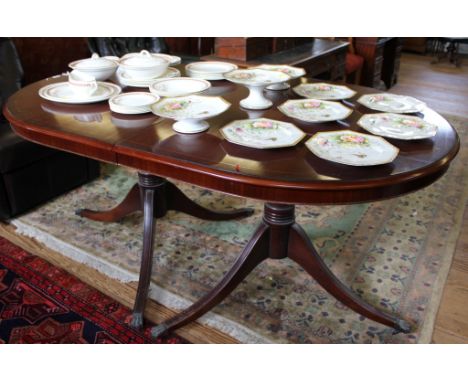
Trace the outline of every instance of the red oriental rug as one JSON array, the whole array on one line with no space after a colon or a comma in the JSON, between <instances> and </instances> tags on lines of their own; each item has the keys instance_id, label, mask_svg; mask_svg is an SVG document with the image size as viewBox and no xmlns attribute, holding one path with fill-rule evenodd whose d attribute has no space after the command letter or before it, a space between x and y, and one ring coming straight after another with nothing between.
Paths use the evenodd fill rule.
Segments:
<instances>
[{"instance_id":1,"label":"red oriental rug","mask_svg":"<svg viewBox=\"0 0 468 382\"><path fill-rule=\"evenodd\" d=\"M127 326L132 312L127 308L76 278L65 271L56 267L42 259L26 252L0 236L0 343L21 344L59 344L87 344L135 344L158 343L170 344L189 343L184 339L175 335L169 335L154 342L149 335L149 327L142 333Z\"/></svg>"}]
</instances>

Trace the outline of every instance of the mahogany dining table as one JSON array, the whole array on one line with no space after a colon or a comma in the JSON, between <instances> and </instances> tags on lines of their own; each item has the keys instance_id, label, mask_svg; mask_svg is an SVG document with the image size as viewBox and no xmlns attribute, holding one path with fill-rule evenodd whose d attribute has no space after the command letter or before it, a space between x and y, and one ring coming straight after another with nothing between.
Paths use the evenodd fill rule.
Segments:
<instances>
[{"instance_id":1,"label":"mahogany dining table","mask_svg":"<svg viewBox=\"0 0 468 382\"><path fill-rule=\"evenodd\" d=\"M221 302L262 260L289 258L298 264L326 290L338 300L361 315L393 328L398 332L412 332L412 327L404 318L391 315L367 303L339 280L328 268L299 224L295 222L295 204L323 205L361 203L401 196L430 185L446 172L459 149L459 139L456 132L442 116L427 106L417 115L438 126L437 134L431 138L413 141L386 139L401 151L393 162L381 165L359 167L335 163L315 156L303 143L316 132L348 129L364 132L356 123L363 114L373 112L355 101L363 94L375 93L375 89L347 85L358 93L352 98L342 102L354 111L348 118L334 122L309 123L289 118L276 108L287 99L299 98L291 89L284 91L266 91L266 96L274 102L268 110L247 110L239 106L239 101L247 96L247 88L223 80L211 81L212 87L203 94L221 96L231 103L231 107L221 115L208 120L210 127L206 132L194 134L179 134L172 129L173 121L150 114L136 115L122 115L111 112L106 101L94 104L79 105L59 104L39 98L39 88L54 82L67 81L64 75L42 80L25 87L10 97L4 108L4 114L17 134L26 139L40 144L102 161L133 168L138 171L139 180L121 204L109 211L79 210L81 216L102 221L117 221L135 210L143 209L143 247L139 281L131 325L141 329L152 267L154 222L170 209L185 212L202 219L217 220L240 218L251 215L254 211L247 209L222 212L211 211L191 201L167 178L241 197L264 201L263 217L252 237L230 269L213 289L188 308L152 328L155 337L193 321ZM235 145L222 138L220 129L232 120L262 117L293 123L307 134L306 138L293 147L264 150ZM124 91L142 90L125 87ZM314 80L302 78L302 82Z\"/></svg>"}]
</instances>

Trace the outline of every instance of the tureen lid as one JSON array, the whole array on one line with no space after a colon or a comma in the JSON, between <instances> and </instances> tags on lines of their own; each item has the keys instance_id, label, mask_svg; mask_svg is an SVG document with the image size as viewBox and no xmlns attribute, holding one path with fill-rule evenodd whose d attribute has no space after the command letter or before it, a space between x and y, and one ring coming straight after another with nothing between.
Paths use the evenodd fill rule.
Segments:
<instances>
[{"instance_id":1,"label":"tureen lid","mask_svg":"<svg viewBox=\"0 0 468 382\"><path fill-rule=\"evenodd\" d=\"M138 67L150 67L155 65L168 64L168 61L160 57L156 57L152 55L146 50L142 50L139 54L133 55L126 58L121 59L120 63L124 65Z\"/></svg>"},{"instance_id":2,"label":"tureen lid","mask_svg":"<svg viewBox=\"0 0 468 382\"><path fill-rule=\"evenodd\" d=\"M115 61L104 57L100 57L97 53L93 53L91 58L75 61L70 63L69 66L74 69L98 69L114 67L118 64Z\"/></svg>"}]
</instances>

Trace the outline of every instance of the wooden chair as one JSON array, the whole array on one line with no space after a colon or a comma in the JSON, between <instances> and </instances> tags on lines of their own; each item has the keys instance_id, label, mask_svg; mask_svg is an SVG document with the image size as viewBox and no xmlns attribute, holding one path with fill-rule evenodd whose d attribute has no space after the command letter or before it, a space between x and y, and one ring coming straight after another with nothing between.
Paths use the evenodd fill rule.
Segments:
<instances>
[{"instance_id":1,"label":"wooden chair","mask_svg":"<svg viewBox=\"0 0 468 382\"><path fill-rule=\"evenodd\" d=\"M360 83L361 75L364 63L364 58L356 54L355 51L353 38L349 36L348 41L350 44L348 49L348 53L346 54L345 69L345 81L351 83L358 84Z\"/></svg>"},{"instance_id":2,"label":"wooden chair","mask_svg":"<svg viewBox=\"0 0 468 382\"><path fill-rule=\"evenodd\" d=\"M320 37L331 41L338 40L347 40L349 43L348 51L346 55L345 62L345 82L359 84L364 63L364 58L356 54L355 51L353 39L352 37L345 38L329 37Z\"/></svg>"}]
</instances>

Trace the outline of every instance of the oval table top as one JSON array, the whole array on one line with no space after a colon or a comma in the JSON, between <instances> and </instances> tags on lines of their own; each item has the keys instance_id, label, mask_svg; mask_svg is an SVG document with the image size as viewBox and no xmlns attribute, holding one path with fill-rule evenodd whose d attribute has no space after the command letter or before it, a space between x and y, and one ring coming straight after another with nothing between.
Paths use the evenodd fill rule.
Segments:
<instances>
[{"instance_id":1,"label":"oval table top","mask_svg":"<svg viewBox=\"0 0 468 382\"><path fill-rule=\"evenodd\" d=\"M354 110L348 118L336 122L310 123L293 119L278 111L277 106L287 100L301 98L292 91L265 91L266 96L275 104L267 110L253 111L241 108L238 102L249 94L247 88L225 81L211 81L212 87L202 94L223 96L232 106L224 113L208 120L210 127L208 131L196 134L179 134L172 129L173 120L160 118L150 113L141 115L122 115L110 111L107 101L85 105L73 105L56 103L39 98L38 90L48 84L67 80L66 76L57 76L28 85L10 97L4 108L4 113L15 131L24 138L45 145L99 160L131 167L138 170L239 196L249 197L272 202L302 204L336 204L372 201L401 195L429 185L445 173L459 149L459 140L455 131L443 117L427 107L417 115L438 126L438 133L433 138L411 141L384 138L399 149L399 154L393 162L381 165L359 167L340 164L318 158L303 143L317 132L348 129L368 133L356 124L362 114L377 113L355 102L362 94L377 93L374 89L346 84L358 93L342 103ZM225 140L219 129L234 120L263 117L293 123L308 135L293 148L257 149L236 145ZM139 90L143 89L125 88L124 91Z\"/></svg>"}]
</instances>

